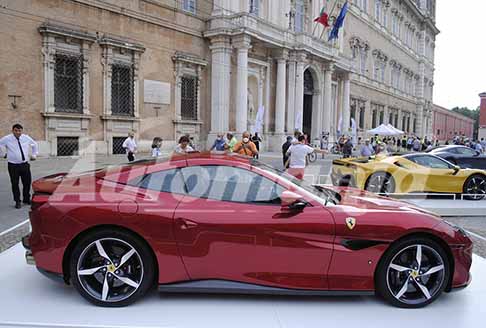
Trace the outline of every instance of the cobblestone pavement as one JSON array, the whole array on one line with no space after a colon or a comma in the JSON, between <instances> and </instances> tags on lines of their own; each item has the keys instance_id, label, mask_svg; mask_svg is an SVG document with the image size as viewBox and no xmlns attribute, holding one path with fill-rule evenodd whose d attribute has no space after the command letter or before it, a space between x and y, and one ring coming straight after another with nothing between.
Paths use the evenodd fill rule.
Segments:
<instances>
[{"instance_id":1,"label":"cobblestone pavement","mask_svg":"<svg viewBox=\"0 0 486 328\"><path fill-rule=\"evenodd\" d=\"M474 253L481 256L481 257L486 258L486 216L484 217L465 217L447 218L446 220L459 226L469 232L472 239L474 243Z\"/></svg>"}]
</instances>

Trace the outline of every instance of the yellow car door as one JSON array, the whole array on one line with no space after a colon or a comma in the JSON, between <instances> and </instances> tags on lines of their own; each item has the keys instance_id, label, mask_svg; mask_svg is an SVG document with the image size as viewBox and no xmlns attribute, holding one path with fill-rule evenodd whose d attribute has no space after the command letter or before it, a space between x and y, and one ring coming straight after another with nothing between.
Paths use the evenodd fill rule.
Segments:
<instances>
[{"instance_id":1,"label":"yellow car door","mask_svg":"<svg viewBox=\"0 0 486 328\"><path fill-rule=\"evenodd\" d=\"M421 190L425 192L452 193L461 193L463 188L464 178L456 167L450 163L436 156L425 154L412 154L405 157L416 164L417 164L417 168L414 172L414 176L416 176L414 187L419 183L422 184Z\"/></svg>"}]
</instances>

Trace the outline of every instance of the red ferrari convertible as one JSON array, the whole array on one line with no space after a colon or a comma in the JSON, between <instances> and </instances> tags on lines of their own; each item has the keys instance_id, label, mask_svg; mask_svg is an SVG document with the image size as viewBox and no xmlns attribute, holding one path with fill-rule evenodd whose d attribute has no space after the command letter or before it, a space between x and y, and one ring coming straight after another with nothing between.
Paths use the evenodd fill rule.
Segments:
<instances>
[{"instance_id":1,"label":"red ferrari convertible","mask_svg":"<svg viewBox=\"0 0 486 328\"><path fill-rule=\"evenodd\" d=\"M39 271L73 285L84 298L99 306L125 306L140 298L156 284L161 292L230 293L296 295L366 295L376 293L395 306L412 308L428 305L442 294L469 285L472 256L472 243L464 231L407 203L386 199L370 193L348 188L314 186L298 181L255 160L237 155L198 153L158 160L150 160L74 175L60 174L43 178L33 183L34 193L30 218L33 233L23 240L27 261L36 265Z\"/></svg>"}]
</instances>

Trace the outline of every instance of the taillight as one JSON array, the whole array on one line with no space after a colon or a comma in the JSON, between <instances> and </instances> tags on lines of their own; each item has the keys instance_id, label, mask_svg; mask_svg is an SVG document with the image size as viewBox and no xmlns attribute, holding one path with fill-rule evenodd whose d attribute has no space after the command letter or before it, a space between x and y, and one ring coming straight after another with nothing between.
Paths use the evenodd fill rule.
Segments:
<instances>
[{"instance_id":1,"label":"taillight","mask_svg":"<svg viewBox=\"0 0 486 328\"><path fill-rule=\"evenodd\" d=\"M51 194L43 193L35 193L32 198L31 205L31 210L33 211L37 209L43 205L44 204L48 202L50 195Z\"/></svg>"}]
</instances>

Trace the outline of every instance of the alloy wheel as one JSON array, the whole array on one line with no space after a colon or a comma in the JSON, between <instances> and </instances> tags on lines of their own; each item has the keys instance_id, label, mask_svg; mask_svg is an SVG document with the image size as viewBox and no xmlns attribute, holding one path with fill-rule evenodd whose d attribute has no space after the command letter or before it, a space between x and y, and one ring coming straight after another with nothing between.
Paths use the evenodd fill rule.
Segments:
<instances>
[{"instance_id":1,"label":"alloy wheel","mask_svg":"<svg viewBox=\"0 0 486 328\"><path fill-rule=\"evenodd\" d=\"M99 301L104 302L120 302L126 300L138 290L142 282L144 275L144 267L142 258L134 247L122 240L114 238L102 238L91 243L84 249L79 257L77 264L77 278L81 286L90 296Z\"/></svg>"},{"instance_id":2,"label":"alloy wheel","mask_svg":"<svg viewBox=\"0 0 486 328\"><path fill-rule=\"evenodd\" d=\"M390 177L385 174L375 174L370 177L366 187L366 190L374 193L380 194L387 195L394 192L394 183L391 177Z\"/></svg>"},{"instance_id":3,"label":"alloy wheel","mask_svg":"<svg viewBox=\"0 0 486 328\"><path fill-rule=\"evenodd\" d=\"M444 261L439 253L433 248L429 246L421 244L409 246L401 250L394 256L388 267L386 274L387 285L390 292L398 301L408 305L419 305L428 301L441 292L445 277L445 266Z\"/></svg>"},{"instance_id":4,"label":"alloy wheel","mask_svg":"<svg viewBox=\"0 0 486 328\"><path fill-rule=\"evenodd\" d=\"M468 198L474 200L479 200L485 197L486 195L486 182L484 178L480 176L473 176L468 181L465 189L465 193L466 193Z\"/></svg>"}]
</instances>

